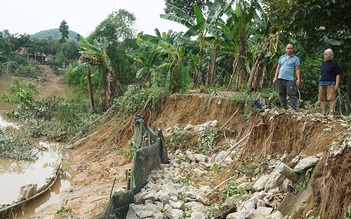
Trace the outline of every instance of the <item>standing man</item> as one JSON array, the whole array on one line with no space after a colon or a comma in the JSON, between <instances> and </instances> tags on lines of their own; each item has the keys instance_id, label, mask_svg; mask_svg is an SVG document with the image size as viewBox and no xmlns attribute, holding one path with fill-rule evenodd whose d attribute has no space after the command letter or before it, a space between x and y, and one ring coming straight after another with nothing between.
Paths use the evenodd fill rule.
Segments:
<instances>
[{"instance_id":1,"label":"standing man","mask_svg":"<svg viewBox=\"0 0 351 219\"><path fill-rule=\"evenodd\" d=\"M289 98L290 104L292 108L292 112L296 112L296 105L297 99L295 91L294 78L296 73L296 86L300 86L300 59L294 55L294 46L292 43L288 43L285 48L286 53L279 58L273 82L274 84L278 84L279 95L281 107L288 110L287 99L287 95Z\"/></svg>"},{"instance_id":2,"label":"standing man","mask_svg":"<svg viewBox=\"0 0 351 219\"><path fill-rule=\"evenodd\" d=\"M324 52L324 61L321 68L321 75L319 85L319 89L318 98L320 101L321 107L321 111L323 115L326 115L327 109L327 101L331 102L330 103L330 110L329 115L333 115L335 109L336 103L336 93L338 89L340 80L340 70L339 66L337 62L333 60L334 54L332 49L326 49Z\"/></svg>"}]
</instances>

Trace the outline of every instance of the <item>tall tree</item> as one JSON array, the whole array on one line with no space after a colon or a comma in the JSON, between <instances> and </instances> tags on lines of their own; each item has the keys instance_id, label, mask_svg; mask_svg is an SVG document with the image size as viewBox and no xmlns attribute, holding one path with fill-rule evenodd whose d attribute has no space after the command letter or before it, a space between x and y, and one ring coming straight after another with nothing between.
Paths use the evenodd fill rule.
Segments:
<instances>
[{"instance_id":1,"label":"tall tree","mask_svg":"<svg viewBox=\"0 0 351 219\"><path fill-rule=\"evenodd\" d=\"M349 0L326 0L322 1L308 0L295 0L289 1L270 0L264 1L265 9L273 26L280 32L286 35L294 36L298 41L306 50L306 57L321 57L324 50L329 47L333 49L337 60L343 73L341 79L342 84L348 84L348 89L349 96L351 99L351 82L350 78L351 60L351 10L351 4ZM299 55L303 59L303 55Z\"/></svg>"},{"instance_id":2,"label":"tall tree","mask_svg":"<svg viewBox=\"0 0 351 219\"><path fill-rule=\"evenodd\" d=\"M125 85L132 83L135 78L136 67L134 60L126 54L126 51L134 50L138 47L136 43L135 36L134 24L136 19L134 15L126 10L121 9L116 12L109 14L105 20L103 20L87 38L88 42L92 43L94 39L98 39L102 37L106 39L108 43L107 47L105 49L107 54L111 61L111 68L114 75L121 83Z\"/></svg>"},{"instance_id":3,"label":"tall tree","mask_svg":"<svg viewBox=\"0 0 351 219\"><path fill-rule=\"evenodd\" d=\"M68 40L69 32L69 26L68 26L66 21L64 20L63 20L60 25L59 28L59 30L61 34L60 42L62 43L66 42L67 38Z\"/></svg>"},{"instance_id":4,"label":"tall tree","mask_svg":"<svg viewBox=\"0 0 351 219\"><path fill-rule=\"evenodd\" d=\"M192 1L186 0L165 0L166 4L168 3L174 5L179 8L186 12L187 12L190 17L195 17L194 10L194 6L197 5L198 5L200 9L204 12L206 11L206 3L211 2L208 0L196 0ZM172 14L173 12L173 11L166 7L163 11L167 14Z\"/></svg>"}]
</instances>

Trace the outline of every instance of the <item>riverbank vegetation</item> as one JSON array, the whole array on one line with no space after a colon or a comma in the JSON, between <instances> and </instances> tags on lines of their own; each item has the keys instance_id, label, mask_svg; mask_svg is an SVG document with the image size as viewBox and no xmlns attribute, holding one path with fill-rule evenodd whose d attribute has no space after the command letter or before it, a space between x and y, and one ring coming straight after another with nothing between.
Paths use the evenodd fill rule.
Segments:
<instances>
[{"instance_id":1,"label":"riverbank vegetation","mask_svg":"<svg viewBox=\"0 0 351 219\"><path fill-rule=\"evenodd\" d=\"M17 109L7 114L27 125L24 131L29 136L61 141L68 141L86 125L110 109L115 113L128 114L137 112L137 107L144 107L148 104L155 104L157 97L177 93L185 93L192 89L197 89L201 92L209 92L221 90L238 92L247 96L248 102L252 101L261 93L262 100L270 106L279 107L275 88L272 82L278 58L283 54L286 43L291 42L295 44L295 51L302 61L301 72L302 83L298 90L300 109L318 110L317 91L323 50L331 47L335 53L335 58L340 65L342 74L337 104L337 114L351 114L350 100L351 82L349 77L351 54L350 22L351 18L348 12L351 7L347 0L337 2L330 0L322 2L296 0L288 2L270 0L263 3L257 0L233 1L200 1L190 6L183 1L167 1L165 12L161 17L180 24L187 28L185 32L160 32L156 27L154 35L145 34L134 29L135 15L125 10L121 9L108 15L87 38L79 36L79 41L67 41L68 23L62 22L60 26L61 38L35 39L25 34L11 34L6 30L0 31L0 75L10 75L31 78L37 81L45 81L45 72L39 71L41 65L49 65L58 76L64 76L64 83L74 89L73 96L68 99L57 97L35 98L36 90L32 84L22 85L15 78L9 94L3 95L4 101L20 105ZM313 22L305 22L313 16Z\"/></svg>"}]
</instances>

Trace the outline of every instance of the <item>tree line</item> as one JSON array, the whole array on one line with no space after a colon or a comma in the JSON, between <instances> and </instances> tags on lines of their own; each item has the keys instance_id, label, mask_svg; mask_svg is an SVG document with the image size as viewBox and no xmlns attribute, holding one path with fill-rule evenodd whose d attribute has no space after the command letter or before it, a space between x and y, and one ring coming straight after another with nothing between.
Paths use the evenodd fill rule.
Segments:
<instances>
[{"instance_id":1,"label":"tree line","mask_svg":"<svg viewBox=\"0 0 351 219\"><path fill-rule=\"evenodd\" d=\"M30 40L28 36L11 34L6 31L0 32L0 61L3 66L0 70L4 71L6 62L20 62L16 50L21 47L26 47L33 51L60 54L60 59L73 67L66 69L66 80L70 85L79 86L83 91L93 90L92 94L99 99L98 105L104 109L109 108L115 98L122 95L127 86L131 84L138 84L142 86L162 88L165 95L176 92L183 92L193 88L222 89L232 91L250 92L275 91L272 82L278 58L283 54L285 45L290 42L295 44L295 53L301 58L301 85L299 89L302 100L317 102L320 67L323 61L323 51L327 48L332 48L335 53L335 59L340 65L342 74L340 93L350 98L351 86L350 76L351 52L350 47L351 3L347 0L326 0L322 2L307 0L295 0L291 1L267 0L263 1L255 0L217 0L213 1L201 0L191 2L183 0L167 0L164 12L160 17L180 24L187 28L185 32L160 32L156 27L154 36L138 32L133 27L136 17L131 13L122 9L108 15L87 38L81 38L80 43L74 46L64 40L68 24L61 23L62 38L55 41L51 39L38 41ZM92 85L86 86L89 79Z\"/></svg>"}]
</instances>

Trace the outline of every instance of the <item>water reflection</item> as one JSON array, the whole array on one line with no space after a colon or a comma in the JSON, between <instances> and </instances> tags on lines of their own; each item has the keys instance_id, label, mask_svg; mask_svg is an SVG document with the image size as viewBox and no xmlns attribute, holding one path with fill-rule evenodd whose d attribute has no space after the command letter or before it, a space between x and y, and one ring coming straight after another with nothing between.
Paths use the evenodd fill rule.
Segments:
<instances>
[{"instance_id":1,"label":"water reflection","mask_svg":"<svg viewBox=\"0 0 351 219\"><path fill-rule=\"evenodd\" d=\"M46 151L42 151L38 156L38 160L34 161L19 161L10 159L0 158L0 167L3 169L0 173L0 203L11 203L19 197L20 193L20 187L26 184L38 184L38 188L45 183L46 178L53 174L55 165L62 160L61 156L55 148L59 146L52 143Z\"/></svg>"},{"instance_id":2,"label":"water reflection","mask_svg":"<svg viewBox=\"0 0 351 219\"><path fill-rule=\"evenodd\" d=\"M20 128L18 127L20 126L12 122L9 122L3 118L7 117L6 116L6 111L2 110L0 110L0 128L12 127L16 129Z\"/></svg>"},{"instance_id":3,"label":"water reflection","mask_svg":"<svg viewBox=\"0 0 351 219\"><path fill-rule=\"evenodd\" d=\"M70 186L70 182L71 178L67 176L66 172L63 168L60 172L60 175L58 179L55 183L51 188L50 192L46 192L40 196L40 198L35 199L28 204L24 207L22 208L21 212L18 212L18 214L26 216L29 216L40 211L41 210L55 203L61 203L60 194L63 190L69 188Z\"/></svg>"},{"instance_id":4,"label":"water reflection","mask_svg":"<svg viewBox=\"0 0 351 219\"><path fill-rule=\"evenodd\" d=\"M11 203L19 198L20 192L20 187L26 184L37 184L40 188L45 182L46 178L53 174L56 164L64 160L69 160L69 154L63 150L64 146L58 143L40 142L39 143L41 147L46 149L37 154L38 159L34 161L28 161L9 159L0 157L0 203ZM61 202L60 197L60 192L70 187L70 182L72 177L70 171L70 166L64 163L63 162L59 177L51 189L32 201L16 214L19 216L22 215L31 215L52 204ZM0 128L13 127L18 126L10 122L5 119L5 111L0 111Z\"/></svg>"},{"instance_id":5,"label":"water reflection","mask_svg":"<svg viewBox=\"0 0 351 219\"><path fill-rule=\"evenodd\" d=\"M44 193L37 198L29 202L23 209L16 213L18 219L23 215L28 216L39 211L44 208L55 203L61 203L60 193L64 190L68 189L75 174L70 164L70 158L68 152L62 150L65 146L57 143L42 142L39 144L48 149L38 153L38 160L34 161L21 161L2 158L0 156L0 203L11 203L18 198L21 186L30 183L37 183L39 188L43 184L46 178L51 175L57 162L62 161L62 168L59 177L50 190ZM37 85L43 97L54 96L58 96L65 97L71 93L71 91L66 85L58 85L54 88L43 83ZM0 128L12 127L13 128L18 129L19 125L6 117L6 112L15 109L18 105L13 105L3 102L0 97ZM11 80L0 80L0 95L5 94L12 83Z\"/></svg>"}]
</instances>

